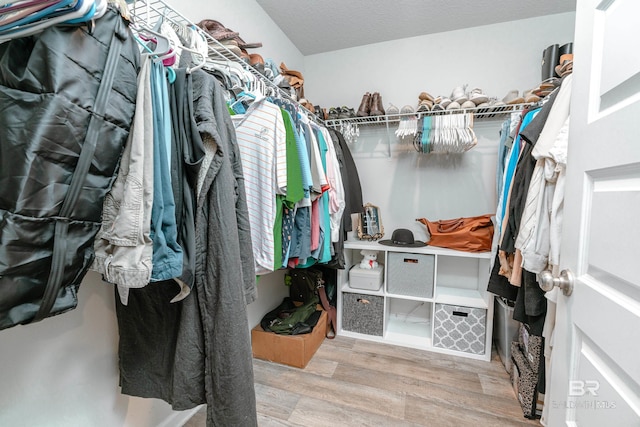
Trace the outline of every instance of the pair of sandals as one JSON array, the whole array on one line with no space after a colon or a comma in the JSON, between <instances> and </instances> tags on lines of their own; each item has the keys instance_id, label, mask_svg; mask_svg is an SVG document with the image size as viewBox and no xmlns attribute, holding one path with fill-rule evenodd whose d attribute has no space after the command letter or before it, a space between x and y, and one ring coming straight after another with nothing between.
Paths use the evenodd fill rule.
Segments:
<instances>
[{"instance_id":1,"label":"pair of sandals","mask_svg":"<svg viewBox=\"0 0 640 427\"><path fill-rule=\"evenodd\" d=\"M452 101L445 107L448 110L463 109L467 109L479 107L489 107L491 99L479 88L474 88L469 93L465 92L466 86L460 87L456 87L453 91L451 97Z\"/></svg>"},{"instance_id":2,"label":"pair of sandals","mask_svg":"<svg viewBox=\"0 0 640 427\"><path fill-rule=\"evenodd\" d=\"M439 111L465 109L489 106L489 97L483 93L482 89L476 88L467 94L465 91L466 86L454 88L451 97L444 97L440 96L434 97L426 92L422 92L419 96L418 112Z\"/></svg>"},{"instance_id":3,"label":"pair of sandals","mask_svg":"<svg viewBox=\"0 0 640 427\"><path fill-rule=\"evenodd\" d=\"M547 96L561 84L561 79L556 77L552 77L543 81L535 88L531 90L531 93L539 98L538 100Z\"/></svg>"},{"instance_id":4,"label":"pair of sandals","mask_svg":"<svg viewBox=\"0 0 640 427\"><path fill-rule=\"evenodd\" d=\"M389 104L389 106L386 110L386 113L390 120L396 120L400 118L400 115L402 115L402 119L407 118L407 114L408 115L415 113L415 112L412 106L408 105L403 106L400 110L398 107L393 104Z\"/></svg>"},{"instance_id":5,"label":"pair of sandals","mask_svg":"<svg viewBox=\"0 0 640 427\"><path fill-rule=\"evenodd\" d=\"M421 92L419 95L419 102L416 111L419 112L424 112L431 111L433 107L435 102L435 98L433 96L426 92Z\"/></svg>"}]
</instances>

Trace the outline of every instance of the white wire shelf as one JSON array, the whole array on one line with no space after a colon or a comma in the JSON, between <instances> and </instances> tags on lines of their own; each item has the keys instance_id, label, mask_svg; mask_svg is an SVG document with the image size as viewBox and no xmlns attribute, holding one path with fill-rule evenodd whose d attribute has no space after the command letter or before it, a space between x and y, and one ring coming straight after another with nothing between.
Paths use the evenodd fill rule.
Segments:
<instances>
[{"instance_id":1,"label":"white wire shelf","mask_svg":"<svg viewBox=\"0 0 640 427\"><path fill-rule=\"evenodd\" d=\"M341 124L374 125L387 125L400 122L402 118L412 116L418 118L425 116L472 113L476 119L497 119L537 104L520 104L497 106L481 107L462 109L376 116L324 120L304 107L288 93L262 74L248 63L206 32L197 26L163 0L136 0L129 5L129 11L133 17L135 22L145 23L149 26L153 26L161 17L171 22L193 28L207 40L209 55L210 59L229 60L239 64L282 98L293 103L310 118L319 123L335 128L340 128Z\"/></svg>"},{"instance_id":2,"label":"white wire shelf","mask_svg":"<svg viewBox=\"0 0 640 427\"><path fill-rule=\"evenodd\" d=\"M276 93L278 97L285 99L293 103L310 118L317 122L322 124L324 122L318 116L305 108L295 99L252 66L202 29L178 12L171 6L162 0L135 0L135 2L129 5L129 11L133 17L135 22L145 23L149 26L153 26L161 18L173 23L186 26L191 27L205 38L207 42L209 58L217 60L229 60L239 64Z\"/></svg>"},{"instance_id":3,"label":"white wire shelf","mask_svg":"<svg viewBox=\"0 0 640 427\"><path fill-rule=\"evenodd\" d=\"M500 119L512 113L521 111L528 107L534 107L538 103L525 103L519 104L480 107L450 110L438 111L415 112L409 113L375 116L357 117L325 120L325 125L337 128L342 124L350 123L360 125L385 125L400 122L402 118L413 117L436 116L462 114L472 113L475 119Z\"/></svg>"}]
</instances>

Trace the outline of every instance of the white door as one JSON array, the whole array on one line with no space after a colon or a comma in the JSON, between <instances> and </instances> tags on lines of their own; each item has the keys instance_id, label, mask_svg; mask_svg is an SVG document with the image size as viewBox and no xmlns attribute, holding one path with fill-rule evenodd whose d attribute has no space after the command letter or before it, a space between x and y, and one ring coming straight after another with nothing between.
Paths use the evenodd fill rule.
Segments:
<instances>
[{"instance_id":1,"label":"white door","mask_svg":"<svg viewBox=\"0 0 640 427\"><path fill-rule=\"evenodd\" d=\"M569 145L560 269L570 269L576 278L572 296L559 294L551 372L551 388L545 400L550 409L547 426L640 426L640 24L640 0L579 0L577 4Z\"/></svg>"}]
</instances>

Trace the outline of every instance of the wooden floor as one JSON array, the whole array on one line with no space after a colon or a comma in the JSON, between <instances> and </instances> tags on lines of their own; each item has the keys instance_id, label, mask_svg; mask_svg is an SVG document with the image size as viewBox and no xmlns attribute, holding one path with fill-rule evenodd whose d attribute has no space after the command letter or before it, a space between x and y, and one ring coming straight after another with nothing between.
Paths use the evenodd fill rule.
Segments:
<instances>
[{"instance_id":1,"label":"wooden floor","mask_svg":"<svg viewBox=\"0 0 640 427\"><path fill-rule=\"evenodd\" d=\"M269 427L282 426L332 426L435 426L475 427L492 426L540 426L540 422L525 419L512 390L507 373L495 352L490 363L338 336L335 340L325 340L306 368L300 369L254 359L254 372L259 426ZM185 427L205 427L205 414L203 408L187 423Z\"/></svg>"}]
</instances>

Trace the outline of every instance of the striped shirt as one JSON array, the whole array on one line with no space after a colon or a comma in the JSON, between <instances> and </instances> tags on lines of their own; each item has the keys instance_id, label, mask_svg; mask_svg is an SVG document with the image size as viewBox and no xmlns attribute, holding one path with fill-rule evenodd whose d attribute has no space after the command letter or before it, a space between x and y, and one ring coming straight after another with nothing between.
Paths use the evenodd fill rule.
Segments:
<instances>
[{"instance_id":1,"label":"striped shirt","mask_svg":"<svg viewBox=\"0 0 640 427\"><path fill-rule=\"evenodd\" d=\"M274 270L274 236L273 231L276 215L276 194L286 194L287 181L286 160L286 134L280 108L263 98L254 100L245 114L232 116L241 157L246 191L256 274L266 274Z\"/></svg>"}]
</instances>

